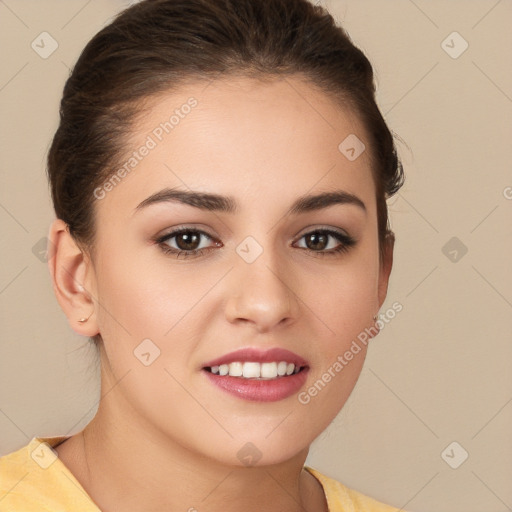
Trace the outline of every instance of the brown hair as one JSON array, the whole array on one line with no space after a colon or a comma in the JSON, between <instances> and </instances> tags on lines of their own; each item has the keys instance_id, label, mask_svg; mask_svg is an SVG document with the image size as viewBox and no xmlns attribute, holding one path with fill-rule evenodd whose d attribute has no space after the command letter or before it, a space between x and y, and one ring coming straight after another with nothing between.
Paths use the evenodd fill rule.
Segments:
<instances>
[{"instance_id":1,"label":"brown hair","mask_svg":"<svg viewBox=\"0 0 512 512\"><path fill-rule=\"evenodd\" d=\"M402 166L397 156L393 138L376 104L372 65L327 11L304 0L144 0L122 12L86 45L65 85L60 110L60 122L48 154L48 173L56 216L68 224L70 233L82 247L92 252L95 229L94 190L108 179L119 164L126 140L145 99L158 93L176 88L190 80L207 79L234 74L261 78L298 74L342 104L350 107L359 117L368 135L376 192L380 254L382 259L386 236L393 236L389 224L386 200L402 186L404 179Z\"/></svg>"}]
</instances>

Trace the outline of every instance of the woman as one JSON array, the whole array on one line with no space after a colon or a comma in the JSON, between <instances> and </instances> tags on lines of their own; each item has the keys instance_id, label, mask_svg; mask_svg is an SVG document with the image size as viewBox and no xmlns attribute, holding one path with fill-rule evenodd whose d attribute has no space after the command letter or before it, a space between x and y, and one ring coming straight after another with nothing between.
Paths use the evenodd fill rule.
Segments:
<instances>
[{"instance_id":1,"label":"woman","mask_svg":"<svg viewBox=\"0 0 512 512\"><path fill-rule=\"evenodd\" d=\"M304 465L310 444L328 426L346 402L361 371L369 339L378 333L377 314L385 299L392 262L394 237L389 227L386 200L402 186L403 175L390 132L375 103L372 66L325 10L302 0L145 0L127 9L88 43L66 84L61 106L61 121L48 155L48 171L56 217L50 229L49 263L55 294L75 333L92 338L100 353L102 398L95 418L77 435L33 439L29 445L0 459L0 510L146 511L151 510L396 511Z\"/></svg>"}]
</instances>

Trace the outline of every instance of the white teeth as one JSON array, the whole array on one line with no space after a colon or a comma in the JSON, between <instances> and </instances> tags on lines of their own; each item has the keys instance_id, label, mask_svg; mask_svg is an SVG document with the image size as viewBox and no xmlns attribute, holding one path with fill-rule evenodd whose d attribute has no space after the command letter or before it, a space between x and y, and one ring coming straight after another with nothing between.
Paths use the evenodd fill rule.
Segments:
<instances>
[{"instance_id":1,"label":"white teeth","mask_svg":"<svg viewBox=\"0 0 512 512\"><path fill-rule=\"evenodd\" d=\"M234 362L230 364L229 365L229 375L232 376L242 376L243 374L243 366L241 362Z\"/></svg>"},{"instance_id":2,"label":"white teeth","mask_svg":"<svg viewBox=\"0 0 512 512\"><path fill-rule=\"evenodd\" d=\"M247 362L243 364L243 377L248 378L259 378L261 373L261 366L259 363L255 362Z\"/></svg>"},{"instance_id":3,"label":"white teeth","mask_svg":"<svg viewBox=\"0 0 512 512\"><path fill-rule=\"evenodd\" d=\"M210 368L211 373L222 376L228 376L241 377L249 379L274 379L278 377L288 376L300 372L300 366L295 367L294 363L288 363L284 360L279 362L267 362L263 363L253 362L236 362L214 366Z\"/></svg>"},{"instance_id":4,"label":"white teeth","mask_svg":"<svg viewBox=\"0 0 512 512\"><path fill-rule=\"evenodd\" d=\"M277 372L279 376L284 376L286 373L287 363L284 361L280 362L279 362L277 366Z\"/></svg>"},{"instance_id":5,"label":"white teeth","mask_svg":"<svg viewBox=\"0 0 512 512\"><path fill-rule=\"evenodd\" d=\"M277 371L277 364L278 363L274 362L267 363L269 362L261 364L261 377L264 378L276 378L278 374Z\"/></svg>"}]
</instances>

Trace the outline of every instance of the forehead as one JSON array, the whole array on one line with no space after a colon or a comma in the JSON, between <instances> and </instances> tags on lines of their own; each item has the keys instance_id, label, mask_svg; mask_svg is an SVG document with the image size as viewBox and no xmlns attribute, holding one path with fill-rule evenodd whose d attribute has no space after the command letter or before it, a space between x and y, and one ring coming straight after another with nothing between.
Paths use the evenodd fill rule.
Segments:
<instances>
[{"instance_id":1,"label":"forehead","mask_svg":"<svg viewBox=\"0 0 512 512\"><path fill-rule=\"evenodd\" d=\"M239 77L191 83L151 98L143 112L135 121L126 151L118 167L124 166L123 176L100 205L116 204L116 208L135 207L145 197L164 187L174 187L226 194L235 197L257 197L261 199L289 201L314 189L344 188L348 192L371 196L374 192L369 153L367 136L358 118L351 110L336 103L328 96L300 78L288 77L265 81Z\"/></svg>"}]
</instances>

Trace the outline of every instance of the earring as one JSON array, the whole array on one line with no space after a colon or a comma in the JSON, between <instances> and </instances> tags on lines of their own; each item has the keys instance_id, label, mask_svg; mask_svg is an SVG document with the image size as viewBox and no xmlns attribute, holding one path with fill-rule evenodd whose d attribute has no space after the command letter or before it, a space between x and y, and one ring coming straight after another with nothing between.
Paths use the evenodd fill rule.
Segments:
<instances>
[{"instance_id":1,"label":"earring","mask_svg":"<svg viewBox=\"0 0 512 512\"><path fill-rule=\"evenodd\" d=\"M92 314L88 316L90 317L85 318L81 318L77 321L80 323L83 323L87 322L92 315L94 313L90 313Z\"/></svg>"},{"instance_id":2,"label":"earring","mask_svg":"<svg viewBox=\"0 0 512 512\"><path fill-rule=\"evenodd\" d=\"M377 321L378 317L377 315L374 315L373 318L374 323Z\"/></svg>"}]
</instances>

